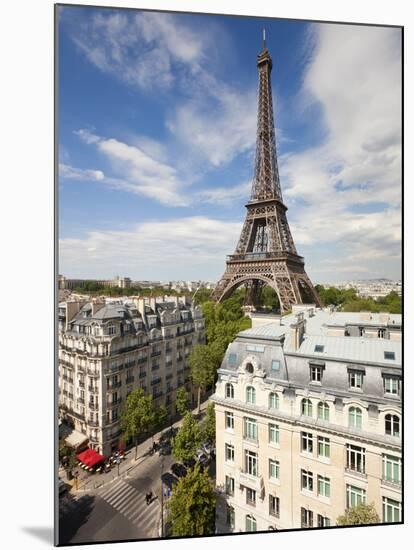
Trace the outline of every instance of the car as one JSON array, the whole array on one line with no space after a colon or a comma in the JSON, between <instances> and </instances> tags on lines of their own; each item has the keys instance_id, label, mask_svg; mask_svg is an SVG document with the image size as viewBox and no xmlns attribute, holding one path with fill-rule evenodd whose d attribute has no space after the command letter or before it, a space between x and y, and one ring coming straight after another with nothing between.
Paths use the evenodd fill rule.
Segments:
<instances>
[{"instance_id":1,"label":"car","mask_svg":"<svg viewBox=\"0 0 414 550\"><path fill-rule=\"evenodd\" d=\"M187 473L187 471L184 465L179 463L175 463L171 466L171 470L173 473L177 478L184 477Z\"/></svg>"},{"instance_id":2,"label":"car","mask_svg":"<svg viewBox=\"0 0 414 550\"><path fill-rule=\"evenodd\" d=\"M211 461L210 457L203 453L204 454L199 455L197 459L197 462L200 464L201 468L207 468Z\"/></svg>"},{"instance_id":3,"label":"car","mask_svg":"<svg viewBox=\"0 0 414 550\"><path fill-rule=\"evenodd\" d=\"M193 458L183 461L184 466L188 469L187 470L195 466L196 462L197 461Z\"/></svg>"},{"instance_id":4,"label":"car","mask_svg":"<svg viewBox=\"0 0 414 550\"><path fill-rule=\"evenodd\" d=\"M63 479L59 478L59 484L58 482L59 491L59 495L63 494L64 493L68 490L67 486Z\"/></svg>"},{"instance_id":5,"label":"car","mask_svg":"<svg viewBox=\"0 0 414 550\"><path fill-rule=\"evenodd\" d=\"M170 455L172 451L172 447L170 442L164 442L159 445L159 455L162 456Z\"/></svg>"},{"instance_id":6,"label":"car","mask_svg":"<svg viewBox=\"0 0 414 550\"><path fill-rule=\"evenodd\" d=\"M177 484L178 482L177 478L169 472L166 472L161 475L161 477L162 483L170 489L172 490L173 486Z\"/></svg>"}]
</instances>

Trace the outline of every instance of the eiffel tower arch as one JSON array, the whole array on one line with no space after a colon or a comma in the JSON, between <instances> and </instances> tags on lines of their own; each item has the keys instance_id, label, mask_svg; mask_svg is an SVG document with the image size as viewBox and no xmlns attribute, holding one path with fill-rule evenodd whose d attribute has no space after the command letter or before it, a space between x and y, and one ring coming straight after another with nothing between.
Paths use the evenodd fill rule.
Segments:
<instances>
[{"instance_id":1,"label":"eiffel tower arch","mask_svg":"<svg viewBox=\"0 0 414 550\"><path fill-rule=\"evenodd\" d=\"M261 290L265 284L274 289L279 299L281 311L286 311L296 304L311 303L320 306L319 298L305 270L303 257L298 255L289 226L286 214L287 208L283 202L277 160L270 74L272 69L272 60L263 40L263 48L258 56L257 63L259 78L257 131L254 175L250 200L246 205L247 213L234 255L227 256L226 270L213 292L213 300L222 301L231 295L243 283L247 288L247 304L256 307L259 303Z\"/></svg>"}]
</instances>

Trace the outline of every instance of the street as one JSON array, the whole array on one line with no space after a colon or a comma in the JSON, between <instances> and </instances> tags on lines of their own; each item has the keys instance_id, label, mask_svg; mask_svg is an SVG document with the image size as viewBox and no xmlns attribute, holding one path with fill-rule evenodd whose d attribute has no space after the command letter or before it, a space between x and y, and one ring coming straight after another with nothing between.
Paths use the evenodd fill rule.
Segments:
<instances>
[{"instance_id":1,"label":"street","mask_svg":"<svg viewBox=\"0 0 414 550\"><path fill-rule=\"evenodd\" d=\"M159 536L160 506L160 494L161 458L156 454L148 457L131 472L128 477L114 480L97 489L92 489L86 493L78 492L74 495L69 493L60 498L60 543L66 543L99 542L111 540L127 540L143 538L155 538ZM164 471L168 471L174 460L171 455L164 457ZM147 506L145 499L145 494L150 491L154 494L152 502Z\"/></svg>"}]
</instances>

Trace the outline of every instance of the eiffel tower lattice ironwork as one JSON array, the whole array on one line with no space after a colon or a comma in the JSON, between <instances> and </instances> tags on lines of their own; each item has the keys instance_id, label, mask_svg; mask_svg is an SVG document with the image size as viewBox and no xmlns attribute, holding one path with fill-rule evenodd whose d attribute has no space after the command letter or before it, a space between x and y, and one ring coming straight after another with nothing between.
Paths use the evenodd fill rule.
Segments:
<instances>
[{"instance_id":1,"label":"eiffel tower lattice ironwork","mask_svg":"<svg viewBox=\"0 0 414 550\"><path fill-rule=\"evenodd\" d=\"M263 38L263 48L257 59L259 79L257 132L255 167L250 201L246 204L247 213L238 243L234 254L227 257L226 271L218 283L212 295L214 300L220 301L230 296L233 291L243 284L247 287L246 304L256 307L259 303L261 288L265 285L272 287L278 295L281 311L286 311L293 305L307 302L320 306L319 298L304 268L304 258L297 253L286 216L287 208L283 202L278 169L275 136L270 75L272 68L272 60Z\"/></svg>"}]
</instances>

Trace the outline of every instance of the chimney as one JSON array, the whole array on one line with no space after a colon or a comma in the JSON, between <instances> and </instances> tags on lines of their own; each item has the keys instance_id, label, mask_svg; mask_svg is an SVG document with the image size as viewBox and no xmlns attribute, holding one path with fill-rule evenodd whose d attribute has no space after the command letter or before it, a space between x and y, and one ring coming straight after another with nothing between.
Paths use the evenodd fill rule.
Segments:
<instances>
[{"instance_id":1,"label":"chimney","mask_svg":"<svg viewBox=\"0 0 414 550\"><path fill-rule=\"evenodd\" d=\"M67 331L69 322L76 316L82 307L86 302L78 301L69 301L71 302L66 302L66 326L65 328Z\"/></svg>"},{"instance_id":2,"label":"chimney","mask_svg":"<svg viewBox=\"0 0 414 550\"><path fill-rule=\"evenodd\" d=\"M94 300L91 302L92 308L92 316L96 314L95 313L104 307L105 303L104 301L98 300Z\"/></svg>"},{"instance_id":3,"label":"chimney","mask_svg":"<svg viewBox=\"0 0 414 550\"><path fill-rule=\"evenodd\" d=\"M290 325L291 331L292 340L294 351L298 350L303 340L306 329L306 321L302 312L296 315L296 322Z\"/></svg>"}]
</instances>

